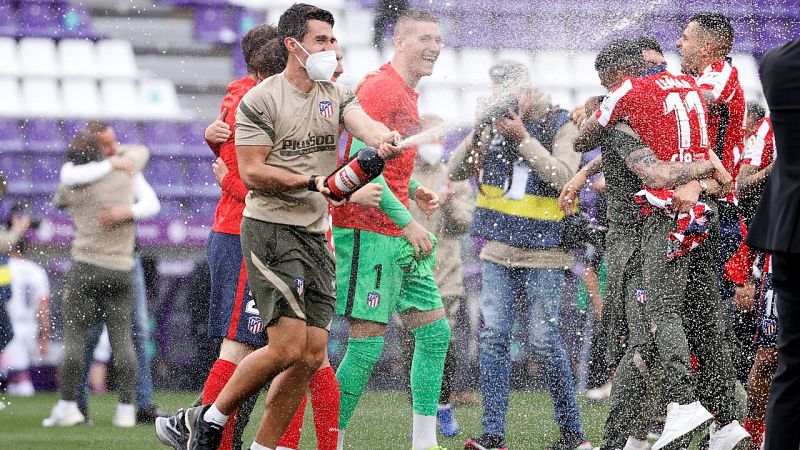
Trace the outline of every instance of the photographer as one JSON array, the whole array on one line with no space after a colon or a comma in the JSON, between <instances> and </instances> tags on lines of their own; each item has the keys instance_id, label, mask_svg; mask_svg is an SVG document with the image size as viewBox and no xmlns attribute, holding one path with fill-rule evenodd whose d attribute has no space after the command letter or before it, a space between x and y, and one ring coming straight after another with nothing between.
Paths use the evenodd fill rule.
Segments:
<instances>
[{"instance_id":1,"label":"photographer","mask_svg":"<svg viewBox=\"0 0 800 450\"><path fill-rule=\"evenodd\" d=\"M12 211L8 229L4 227L0 228L0 351L2 351L13 338L13 329L4 304L11 298L11 275L9 265L9 258L8 253L16 244L28 229L30 225L30 216L25 214L16 214ZM0 199L4 198L6 191L6 178L0 173Z\"/></svg>"},{"instance_id":2,"label":"photographer","mask_svg":"<svg viewBox=\"0 0 800 450\"><path fill-rule=\"evenodd\" d=\"M572 371L559 336L558 310L565 277L565 267L572 265L572 258L561 244L564 227L557 199L560 189L578 170L580 156L573 151L573 142L578 130L565 111L552 105L544 95L533 89L528 72L524 65L514 62L500 62L490 70L494 96L479 107L477 129L460 144L451 162L450 176L454 180L464 180L476 174L479 187L471 234L486 241L480 255L483 265L483 285L479 307L484 318L480 346L481 383L484 396L483 435L467 442L467 448L503 448L510 389L510 342L512 327L518 308L515 293L523 291L531 343L554 405L555 417L561 431L560 438L549 447L555 449L572 449L586 442L575 396Z\"/></svg>"}]
</instances>

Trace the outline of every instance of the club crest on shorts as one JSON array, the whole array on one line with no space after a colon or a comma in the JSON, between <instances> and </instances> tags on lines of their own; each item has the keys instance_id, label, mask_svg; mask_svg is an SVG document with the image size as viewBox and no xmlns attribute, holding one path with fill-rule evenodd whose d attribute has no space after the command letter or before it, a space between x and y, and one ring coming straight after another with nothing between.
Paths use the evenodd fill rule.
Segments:
<instances>
[{"instance_id":1,"label":"club crest on shorts","mask_svg":"<svg viewBox=\"0 0 800 450\"><path fill-rule=\"evenodd\" d=\"M774 336L777 331L777 323L775 319L766 318L762 320L762 329L765 336Z\"/></svg>"},{"instance_id":2,"label":"club crest on shorts","mask_svg":"<svg viewBox=\"0 0 800 450\"><path fill-rule=\"evenodd\" d=\"M380 303L380 293L376 291L372 291L374 292L369 292L367 298L367 304L370 308L374 308L373 309L378 307Z\"/></svg>"},{"instance_id":3,"label":"club crest on shorts","mask_svg":"<svg viewBox=\"0 0 800 450\"><path fill-rule=\"evenodd\" d=\"M636 301L642 304L646 303L647 299L646 293L646 289L642 288L638 288L635 292L634 297Z\"/></svg>"},{"instance_id":4,"label":"club crest on shorts","mask_svg":"<svg viewBox=\"0 0 800 450\"><path fill-rule=\"evenodd\" d=\"M250 317L248 320L248 330L253 334L257 334L263 331L263 323L261 317Z\"/></svg>"},{"instance_id":5,"label":"club crest on shorts","mask_svg":"<svg viewBox=\"0 0 800 450\"><path fill-rule=\"evenodd\" d=\"M296 289L298 296L302 296L304 292L304 279L303 277L300 277L296 278Z\"/></svg>"},{"instance_id":6,"label":"club crest on shorts","mask_svg":"<svg viewBox=\"0 0 800 450\"><path fill-rule=\"evenodd\" d=\"M332 101L328 100L323 100L319 102L319 111L322 116L326 118L330 118L333 114Z\"/></svg>"}]
</instances>

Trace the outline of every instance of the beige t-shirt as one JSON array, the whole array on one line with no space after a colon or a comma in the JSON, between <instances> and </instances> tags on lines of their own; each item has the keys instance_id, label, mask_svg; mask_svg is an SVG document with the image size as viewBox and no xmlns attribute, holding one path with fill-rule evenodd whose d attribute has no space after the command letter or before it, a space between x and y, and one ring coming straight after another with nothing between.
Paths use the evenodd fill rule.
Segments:
<instances>
[{"instance_id":1,"label":"beige t-shirt","mask_svg":"<svg viewBox=\"0 0 800 450\"><path fill-rule=\"evenodd\" d=\"M282 73L266 79L247 93L242 99L236 112L235 144L273 147L264 163L303 175L329 175L336 167L338 136L346 112L361 107L352 92L342 85L330 82L316 82L314 88L308 93L303 93L290 84ZM321 233L326 229L327 205L323 195L303 189L280 192L249 191L243 215L250 218L270 222L304 227L308 232Z\"/></svg>"}]
</instances>

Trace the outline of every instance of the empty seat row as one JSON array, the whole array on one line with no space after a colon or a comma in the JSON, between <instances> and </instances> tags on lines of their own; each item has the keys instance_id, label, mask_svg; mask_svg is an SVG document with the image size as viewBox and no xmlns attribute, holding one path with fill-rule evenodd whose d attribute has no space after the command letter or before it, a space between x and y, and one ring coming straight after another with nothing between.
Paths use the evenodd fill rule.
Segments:
<instances>
[{"instance_id":1,"label":"empty seat row","mask_svg":"<svg viewBox=\"0 0 800 450\"><path fill-rule=\"evenodd\" d=\"M148 121L141 124L135 121L115 120L108 123L115 129L119 142L147 145L154 157L159 156L167 157L171 156L210 157L211 153L203 138L203 133L207 124L203 122ZM86 127L86 120L73 119L67 120L58 120L42 118L21 120L0 119L0 147L4 154L35 154L45 158L54 155L62 156L70 139L78 132Z\"/></svg>"},{"instance_id":2,"label":"empty seat row","mask_svg":"<svg viewBox=\"0 0 800 450\"><path fill-rule=\"evenodd\" d=\"M3 63L0 67L0 75L67 77L94 77L98 78L119 77L134 77L139 76L132 45L129 41L111 39L94 42L86 39L63 39L58 42L48 38L24 38L17 41L12 38L0 38L0 59Z\"/></svg>"},{"instance_id":3,"label":"empty seat row","mask_svg":"<svg viewBox=\"0 0 800 450\"><path fill-rule=\"evenodd\" d=\"M465 48L458 51L445 47L441 52L434 68L432 76L423 78L421 85L435 84L440 85L479 87L489 85L489 69L498 62L505 60L517 61L527 66L535 86L544 88L577 89L599 87L599 81L594 66L595 53L540 52L532 53L523 49L508 49L497 51L478 48ZM389 58L390 51L382 54L372 47L357 46L345 48L343 64L345 71L339 81L354 88L365 74L376 69ZM760 83L757 72L757 63L751 55L740 54L732 56L734 66L739 69L741 82L746 90L760 91ZM679 56L674 53L665 53L670 70L680 74Z\"/></svg>"},{"instance_id":4,"label":"empty seat row","mask_svg":"<svg viewBox=\"0 0 800 450\"><path fill-rule=\"evenodd\" d=\"M27 36L38 36L54 38L65 37L87 37L92 38L96 37L91 29L90 16L87 8L82 5L70 5L68 1L59 0L55 1L26 1L14 2L6 1L0 4L0 36L22 37Z\"/></svg>"},{"instance_id":5,"label":"empty seat row","mask_svg":"<svg viewBox=\"0 0 800 450\"><path fill-rule=\"evenodd\" d=\"M174 85L169 79L106 79L98 81L92 78L79 78L58 80L54 78L24 78L20 80L14 77L0 77L0 116L13 117L70 117L147 119L160 118L178 118L181 114Z\"/></svg>"}]
</instances>

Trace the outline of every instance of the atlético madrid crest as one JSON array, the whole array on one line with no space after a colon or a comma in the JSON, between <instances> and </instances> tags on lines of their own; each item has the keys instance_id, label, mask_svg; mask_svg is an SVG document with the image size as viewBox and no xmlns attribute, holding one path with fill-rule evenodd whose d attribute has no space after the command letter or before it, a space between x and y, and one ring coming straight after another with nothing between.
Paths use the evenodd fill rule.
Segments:
<instances>
[{"instance_id":1,"label":"atl\u00e9tico madrid crest","mask_svg":"<svg viewBox=\"0 0 800 450\"><path fill-rule=\"evenodd\" d=\"M380 293L378 292L369 292L368 295L367 299L367 303L370 308L376 308L379 306L380 302Z\"/></svg>"},{"instance_id":2,"label":"atl\u00e9tico madrid crest","mask_svg":"<svg viewBox=\"0 0 800 450\"><path fill-rule=\"evenodd\" d=\"M326 118L330 118L331 117L333 113L332 102L329 100L323 100L319 102L319 111L322 116Z\"/></svg>"},{"instance_id":3,"label":"atl\u00e9tico madrid crest","mask_svg":"<svg viewBox=\"0 0 800 450\"><path fill-rule=\"evenodd\" d=\"M250 317L248 320L248 330L253 334L257 334L263 331L263 323L261 317Z\"/></svg>"}]
</instances>

